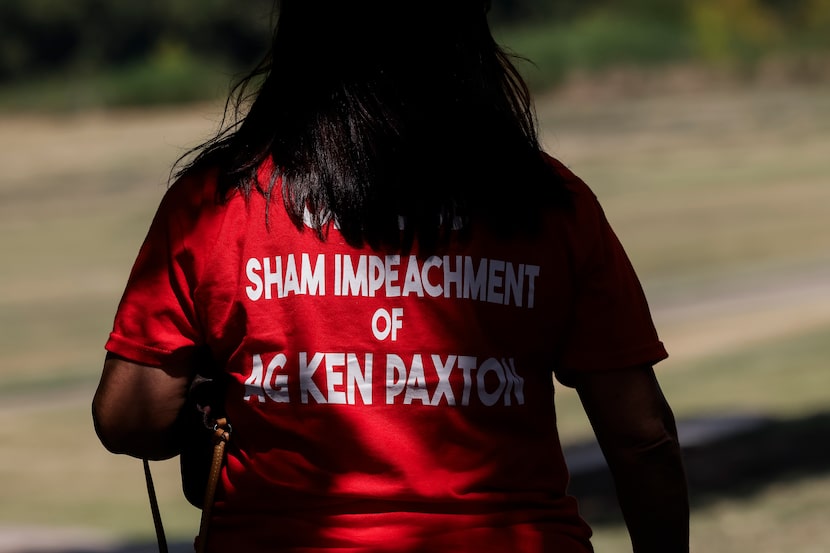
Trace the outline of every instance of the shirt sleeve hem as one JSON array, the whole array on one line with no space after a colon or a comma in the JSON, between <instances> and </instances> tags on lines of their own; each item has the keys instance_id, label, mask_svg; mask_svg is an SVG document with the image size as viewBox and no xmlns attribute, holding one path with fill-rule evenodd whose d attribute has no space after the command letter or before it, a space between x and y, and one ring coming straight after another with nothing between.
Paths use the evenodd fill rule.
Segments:
<instances>
[{"instance_id":1,"label":"shirt sleeve hem","mask_svg":"<svg viewBox=\"0 0 830 553\"><path fill-rule=\"evenodd\" d=\"M113 332L110 335L108 340L105 345L105 349L109 352L129 360L135 363L156 367L160 367L166 364L175 354L173 350L139 343Z\"/></svg>"},{"instance_id":2,"label":"shirt sleeve hem","mask_svg":"<svg viewBox=\"0 0 830 553\"><path fill-rule=\"evenodd\" d=\"M577 362L568 363L567 368L562 368L554 371L556 378L563 384L570 387L574 385L574 376L581 373L592 372L620 370L643 365L654 365L664 360L669 356L663 343L659 341L649 345L632 349L612 355L603 352L602 355L584 356Z\"/></svg>"}]
</instances>

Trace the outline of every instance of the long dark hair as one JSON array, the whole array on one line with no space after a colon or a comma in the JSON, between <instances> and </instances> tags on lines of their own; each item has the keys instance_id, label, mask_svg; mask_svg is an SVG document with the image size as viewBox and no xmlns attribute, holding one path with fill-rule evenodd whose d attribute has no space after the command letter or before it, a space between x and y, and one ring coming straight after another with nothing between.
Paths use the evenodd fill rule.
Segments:
<instances>
[{"instance_id":1,"label":"long dark hair","mask_svg":"<svg viewBox=\"0 0 830 553\"><path fill-rule=\"evenodd\" d=\"M219 191L224 196L233 191L271 195L276 177L265 186L257 182L257 168L270 156L282 181L282 200L292 220L301 229L305 215L311 214L311 225L324 240L331 221L335 221L347 242L358 245L408 247L416 238L424 247L446 239L453 228L484 224L506 233L534 227L546 207L563 201L563 188L542 155L530 93L518 70L492 37L487 18L488 2L481 0L451 0L427 14L421 4L384 0L282 0L270 51L259 66L235 86L226 108L226 118L233 118L216 137L191 151L197 155L176 176L206 165L219 166Z\"/></svg>"}]
</instances>

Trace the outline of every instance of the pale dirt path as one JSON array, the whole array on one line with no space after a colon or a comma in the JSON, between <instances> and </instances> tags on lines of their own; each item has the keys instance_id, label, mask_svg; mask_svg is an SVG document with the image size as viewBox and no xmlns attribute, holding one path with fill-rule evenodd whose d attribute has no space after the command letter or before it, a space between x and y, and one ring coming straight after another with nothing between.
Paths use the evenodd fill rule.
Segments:
<instances>
[{"instance_id":1,"label":"pale dirt path","mask_svg":"<svg viewBox=\"0 0 830 553\"><path fill-rule=\"evenodd\" d=\"M57 529L37 527L18 527L0 526L0 553L158 553L157 543L135 544L121 543L96 533L80 529ZM168 542L168 549L170 553L191 553L194 549L188 544L177 542Z\"/></svg>"},{"instance_id":2,"label":"pale dirt path","mask_svg":"<svg viewBox=\"0 0 830 553\"><path fill-rule=\"evenodd\" d=\"M28 527L0 526L0 553L41 553L62 551L76 553L101 553L114 551L119 545L95 533L78 529L54 529L38 527Z\"/></svg>"},{"instance_id":3,"label":"pale dirt path","mask_svg":"<svg viewBox=\"0 0 830 553\"><path fill-rule=\"evenodd\" d=\"M745 273L716 281L699 288L691 287L682 289L682 294L673 294L670 290L657 291L650 296L655 323L674 361L685 362L746 347L748 345L799 334L812 330L830 326L830 260L823 260L805 267L751 274Z\"/></svg>"}]
</instances>

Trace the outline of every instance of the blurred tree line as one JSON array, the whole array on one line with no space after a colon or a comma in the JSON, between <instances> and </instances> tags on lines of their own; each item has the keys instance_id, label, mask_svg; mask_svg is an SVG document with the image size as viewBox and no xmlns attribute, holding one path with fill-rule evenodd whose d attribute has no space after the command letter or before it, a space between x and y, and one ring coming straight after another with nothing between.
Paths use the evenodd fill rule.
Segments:
<instances>
[{"instance_id":1,"label":"blurred tree line","mask_svg":"<svg viewBox=\"0 0 830 553\"><path fill-rule=\"evenodd\" d=\"M175 100L170 91L177 91L183 100L199 94L205 72L221 67L233 73L249 68L259 60L267 45L272 18L272 0L142 0L137 2L113 0L0 0L0 87L38 79L79 79L111 71L125 101L154 101L153 92L165 88L158 100ZM751 58L773 48L827 48L830 43L830 0L492 0L491 20L496 29L505 29L504 36L520 46L519 53L546 63L552 73L561 73L573 65L592 66L621 62L631 63L690 58L717 62ZM166 86L146 87L147 81L154 79Z\"/></svg>"},{"instance_id":2,"label":"blurred tree line","mask_svg":"<svg viewBox=\"0 0 830 553\"><path fill-rule=\"evenodd\" d=\"M55 70L90 72L109 67L135 63L158 57L191 56L209 58L234 65L244 65L261 56L269 35L271 0L145 0L135 1L107 0L0 0L0 82Z\"/></svg>"}]
</instances>

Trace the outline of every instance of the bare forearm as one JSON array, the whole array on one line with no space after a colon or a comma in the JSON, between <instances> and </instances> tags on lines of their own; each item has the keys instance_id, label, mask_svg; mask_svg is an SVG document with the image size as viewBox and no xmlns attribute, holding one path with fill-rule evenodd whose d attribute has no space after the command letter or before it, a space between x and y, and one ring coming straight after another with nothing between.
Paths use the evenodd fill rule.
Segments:
<instances>
[{"instance_id":1,"label":"bare forearm","mask_svg":"<svg viewBox=\"0 0 830 553\"><path fill-rule=\"evenodd\" d=\"M689 549L689 510L687 485L673 412L668 404L650 367L636 367L625 370L583 375L578 384L577 390L615 480L619 500L630 535L635 553L687 553Z\"/></svg>"},{"instance_id":2,"label":"bare forearm","mask_svg":"<svg viewBox=\"0 0 830 553\"><path fill-rule=\"evenodd\" d=\"M615 479L619 501L631 539L634 553L689 553L689 508L686 478L678 445L674 439L668 437L662 441L649 447L625 455L609 456L608 461Z\"/></svg>"}]
</instances>

